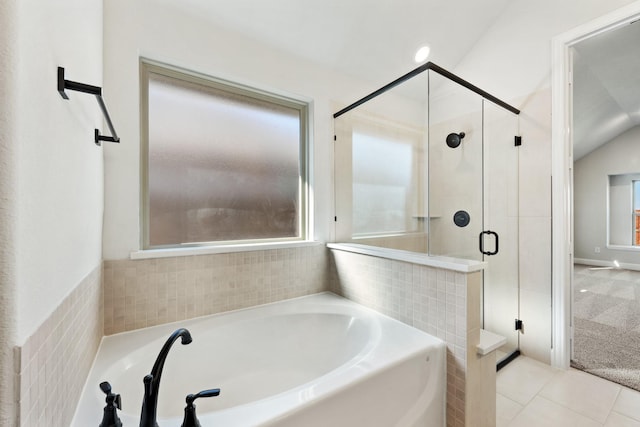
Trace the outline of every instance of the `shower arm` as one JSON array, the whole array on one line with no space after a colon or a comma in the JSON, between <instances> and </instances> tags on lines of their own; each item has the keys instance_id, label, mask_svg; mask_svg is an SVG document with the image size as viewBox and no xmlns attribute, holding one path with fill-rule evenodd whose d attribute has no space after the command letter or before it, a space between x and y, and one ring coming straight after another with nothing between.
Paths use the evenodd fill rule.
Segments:
<instances>
[{"instance_id":1,"label":"shower arm","mask_svg":"<svg viewBox=\"0 0 640 427\"><path fill-rule=\"evenodd\" d=\"M69 98L65 91L66 89L94 95L99 105L112 136L101 135L99 130L95 128L94 135L94 141L96 145L100 146L102 141L119 143L120 139L115 130L102 96L102 88L100 87L67 80L64 77L64 67L58 67L57 89L63 99L68 100Z\"/></svg>"}]
</instances>

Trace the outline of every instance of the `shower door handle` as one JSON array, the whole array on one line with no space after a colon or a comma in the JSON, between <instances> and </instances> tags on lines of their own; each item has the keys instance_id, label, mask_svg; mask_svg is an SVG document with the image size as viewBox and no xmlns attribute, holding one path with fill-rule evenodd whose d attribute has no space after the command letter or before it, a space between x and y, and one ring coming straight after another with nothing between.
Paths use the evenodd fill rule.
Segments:
<instances>
[{"instance_id":1,"label":"shower door handle","mask_svg":"<svg viewBox=\"0 0 640 427\"><path fill-rule=\"evenodd\" d=\"M495 255L498 253L499 249L499 237L497 233L489 230L484 230L486 231L482 231L479 235L479 249L482 254L489 256ZM495 238L495 250L493 251L485 251L484 246L484 236L486 235L493 235Z\"/></svg>"}]
</instances>

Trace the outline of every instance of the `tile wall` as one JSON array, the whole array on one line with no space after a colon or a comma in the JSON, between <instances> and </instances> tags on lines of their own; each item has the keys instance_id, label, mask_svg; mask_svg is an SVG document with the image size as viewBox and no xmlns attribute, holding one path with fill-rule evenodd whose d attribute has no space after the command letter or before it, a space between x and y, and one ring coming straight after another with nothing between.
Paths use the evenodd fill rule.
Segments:
<instances>
[{"instance_id":1,"label":"tile wall","mask_svg":"<svg viewBox=\"0 0 640 427\"><path fill-rule=\"evenodd\" d=\"M315 246L272 250L138 260L104 261L104 331L107 335L160 324L242 308L320 292L327 290L327 252L323 243Z\"/></svg>"},{"instance_id":2,"label":"tile wall","mask_svg":"<svg viewBox=\"0 0 640 427\"><path fill-rule=\"evenodd\" d=\"M458 427L473 424L465 423L469 410L476 412L483 407L483 402L471 401L484 396L475 392L482 387L482 361L476 357L475 346L479 343L480 325L480 272L468 274L331 249L331 290L336 293L440 338L447 343L447 425ZM473 396L466 397L469 390L475 391ZM491 369L495 376L495 357Z\"/></svg>"},{"instance_id":3,"label":"tile wall","mask_svg":"<svg viewBox=\"0 0 640 427\"><path fill-rule=\"evenodd\" d=\"M15 371L18 378L19 396L18 406L19 420L18 425L25 427L62 427L70 425L76 406L102 337L103 323L103 308L101 279L102 265L99 265L72 291L51 315L40 326L34 334L27 339L24 345L15 348Z\"/></svg>"}]
</instances>

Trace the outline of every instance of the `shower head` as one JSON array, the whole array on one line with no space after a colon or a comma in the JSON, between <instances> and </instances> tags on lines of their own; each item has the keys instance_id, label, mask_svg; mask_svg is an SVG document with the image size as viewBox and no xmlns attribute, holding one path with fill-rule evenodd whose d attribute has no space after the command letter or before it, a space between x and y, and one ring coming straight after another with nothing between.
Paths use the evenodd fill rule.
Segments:
<instances>
[{"instance_id":1,"label":"shower head","mask_svg":"<svg viewBox=\"0 0 640 427\"><path fill-rule=\"evenodd\" d=\"M447 145L451 148L456 148L460 145L461 141L465 136L465 135L464 131L459 133L451 133L446 137L446 141Z\"/></svg>"}]
</instances>

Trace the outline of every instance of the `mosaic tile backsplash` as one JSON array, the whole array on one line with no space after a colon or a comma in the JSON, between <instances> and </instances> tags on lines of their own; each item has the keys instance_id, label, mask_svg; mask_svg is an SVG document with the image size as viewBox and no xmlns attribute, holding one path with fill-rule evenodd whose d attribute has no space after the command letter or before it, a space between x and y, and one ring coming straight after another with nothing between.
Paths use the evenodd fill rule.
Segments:
<instances>
[{"instance_id":1,"label":"mosaic tile backsplash","mask_svg":"<svg viewBox=\"0 0 640 427\"><path fill-rule=\"evenodd\" d=\"M104 261L104 333L108 335L125 331L258 305L320 292L327 290L327 250L323 244L306 247L232 253L138 260Z\"/></svg>"},{"instance_id":2,"label":"mosaic tile backsplash","mask_svg":"<svg viewBox=\"0 0 640 427\"><path fill-rule=\"evenodd\" d=\"M19 392L18 412L19 416L19 425L25 427L65 427L70 424L78 401L101 340L103 334L102 299L101 279L102 265L99 265L87 276L76 287L55 310L26 341L24 345L15 348L15 369L18 376Z\"/></svg>"}]
</instances>

